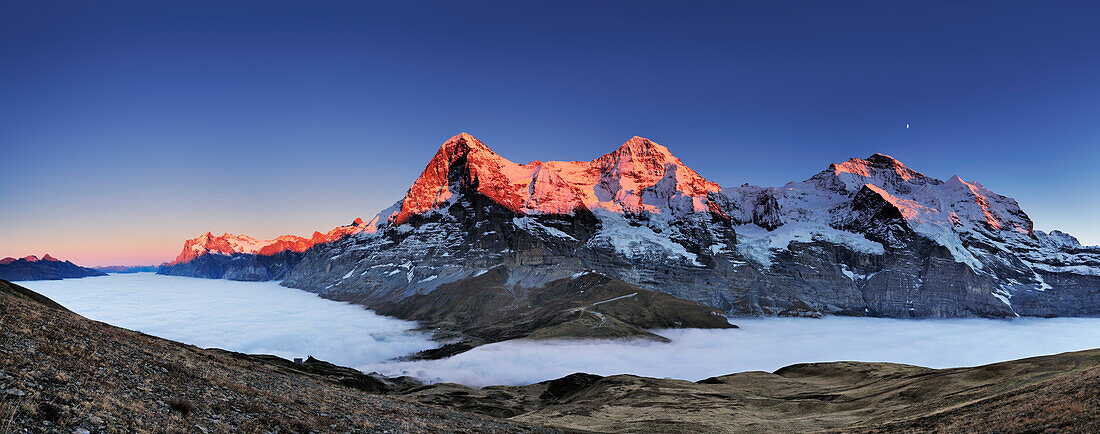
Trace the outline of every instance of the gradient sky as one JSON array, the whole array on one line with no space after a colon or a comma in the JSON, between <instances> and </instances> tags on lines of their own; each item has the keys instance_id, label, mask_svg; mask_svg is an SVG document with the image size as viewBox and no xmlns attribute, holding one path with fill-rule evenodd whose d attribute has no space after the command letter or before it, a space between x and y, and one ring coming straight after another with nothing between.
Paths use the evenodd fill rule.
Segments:
<instances>
[{"instance_id":1,"label":"gradient sky","mask_svg":"<svg viewBox=\"0 0 1100 434\"><path fill-rule=\"evenodd\" d=\"M590 160L638 134L660 142L707 178L726 186L748 183L769 186L804 179L838 161L882 151L931 176L946 179L955 174L1017 199L1039 229L1064 229L1090 245L1100 242L1100 31L1100 6L1086 2L755 2L656 3L636 2L323 2L323 6L274 2L32 2L0 2L0 257L48 253L88 265L160 263L176 256L184 239L209 231L243 233L262 238L324 230L372 215L400 198L445 138L466 130L510 160Z\"/></svg>"}]
</instances>

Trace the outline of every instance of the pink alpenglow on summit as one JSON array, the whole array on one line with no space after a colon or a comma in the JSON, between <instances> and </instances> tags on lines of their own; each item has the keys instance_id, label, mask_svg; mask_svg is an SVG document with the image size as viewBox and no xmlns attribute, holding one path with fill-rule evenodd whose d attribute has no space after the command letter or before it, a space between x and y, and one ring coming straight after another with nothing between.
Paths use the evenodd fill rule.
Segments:
<instances>
[{"instance_id":1,"label":"pink alpenglow on summit","mask_svg":"<svg viewBox=\"0 0 1100 434\"><path fill-rule=\"evenodd\" d=\"M415 216L445 207L458 198L455 191L463 189L473 190L521 215L569 215L580 209L618 214L644 214L668 218L685 213L712 213L726 220L730 219L720 204L721 186L705 179L674 156L667 148L645 138L633 137L616 150L591 161L570 162L554 161L519 164L506 159L467 133L461 133L445 141L402 200L367 223L357 218L352 225L335 228L326 233L315 232L311 238L286 235L270 240L259 240L245 235L225 234L218 236L208 233L185 242L182 252L168 266L183 264L210 253L230 256L234 254L273 255L286 251L303 252L318 244L334 241L349 235L376 232L379 228L401 226Z\"/></svg>"},{"instance_id":2,"label":"pink alpenglow on summit","mask_svg":"<svg viewBox=\"0 0 1100 434\"><path fill-rule=\"evenodd\" d=\"M443 206L455 198L454 183L459 182L463 186L476 187L476 191L515 212L523 214L572 214L576 209L603 210L619 214L632 213L665 214L678 211L724 213L711 196L720 193L722 187L705 179L670 153L667 148L647 139L635 136L616 150L591 161L535 161L525 164L518 164L502 157L467 133L461 133L446 141L409 190L400 204L387 215L378 216L393 226L400 226L414 216ZM457 172L450 169L464 164L463 179L449 179Z\"/></svg>"}]
</instances>

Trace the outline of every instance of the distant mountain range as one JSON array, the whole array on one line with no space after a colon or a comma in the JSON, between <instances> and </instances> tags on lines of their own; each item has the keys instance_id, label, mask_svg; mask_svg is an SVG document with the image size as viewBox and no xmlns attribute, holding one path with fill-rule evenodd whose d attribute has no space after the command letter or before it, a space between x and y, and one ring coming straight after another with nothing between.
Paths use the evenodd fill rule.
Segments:
<instances>
[{"instance_id":1,"label":"distant mountain range","mask_svg":"<svg viewBox=\"0 0 1100 434\"><path fill-rule=\"evenodd\" d=\"M113 266L102 266L92 267L93 269L108 273L127 273L150 272L156 272L159 266L153 265L136 265L132 266L124 265L115 265Z\"/></svg>"},{"instance_id":2,"label":"distant mountain range","mask_svg":"<svg viewBox=\"0 0 1100 434\"><path fill-rule=\"evenodd\" d=\"M40 280L52 280L107 275L102 272L94 269L81 267L69 261L63 261L46 254L42 258L32 255L21 258L8 257L0 260L0 279L11 281Z\"/></svg>"},{"instance_id":3,"label":"distant mountain range","mask_svg":"<svg viewBox=\"0 0 1100 434\"><path fill-rule=\"evenodd\" d=\"M325 233L316 232L309 238L290 235L284 235L272 240L261 241L245 235L224 234L216 236L209 232L191 240L187 240L182 251L175 260L159 267L158 274L251 281L277 280L283 278L288 270L297 264L306 250L317 244L331 242L353 234L362 232L364 225L362 220L358 218L349 225L335 228Z\"/></svg>"},{"instance_id":4,"label":"distant mountain range","mask_svg":"<svg viewBox=\"0 0 1100 434\"><path fill-rule=\"evenodd\" d=\"M285 237L263 242L244 236L207 234L186 242L182 254L159 273L240 280L283 280L284 285L316 292L322 296L400 312L414 308L428 293L437 299L492 270L500 278L494 285L515 301L509 309L523 311L525 296L590 273L716 308L732 316L818 316L827 314L896 317L1094 316L1100 314L1100 248L1083 246L1068 233L1038 231L1016 201L956 175L946 181L929 177L882 153L835 163L805 180L768 188L750 186L723 188L693 171L661 144L636 136L614 151L590 161L513 163L464 132L446 141L402 199L367 222L361 220L309 238Z\"/></svg>"}]
</instances>

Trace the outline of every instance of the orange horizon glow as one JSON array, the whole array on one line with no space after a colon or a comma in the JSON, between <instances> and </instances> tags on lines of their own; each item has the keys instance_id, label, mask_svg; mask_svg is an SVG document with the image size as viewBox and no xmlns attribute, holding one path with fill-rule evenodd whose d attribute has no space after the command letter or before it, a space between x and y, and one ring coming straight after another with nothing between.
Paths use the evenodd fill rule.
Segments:
<instances>
[{"instance_id":1,"label":"orange horizon glow","mask_svg":"<svg viewBox=\"0 0 1100 434\"><path fill-rule=\"evenodd\" d=\"M42 257L47 254L63 261L70 261L77 265L88 267L112 266L116 265L135 266L160 265L172 261L179 256L186 242L207 232L191 233L177 230L161 233L151 230L125 234L110 232L76 231L53 231L43 234L20 234L16 237L8 237L0 246L0 259L7 257L20 258L30 255ZM246 232L256 234L279 233L272 229L262 230L258 227ZM274 240L286 235L279 234L264 238ZM297 233L312 233L315 231L300 231ZM327 234L321 234L322 238L327 238ZM297 251L305 249L293 248Z\"/></svg>"}]
</instances>

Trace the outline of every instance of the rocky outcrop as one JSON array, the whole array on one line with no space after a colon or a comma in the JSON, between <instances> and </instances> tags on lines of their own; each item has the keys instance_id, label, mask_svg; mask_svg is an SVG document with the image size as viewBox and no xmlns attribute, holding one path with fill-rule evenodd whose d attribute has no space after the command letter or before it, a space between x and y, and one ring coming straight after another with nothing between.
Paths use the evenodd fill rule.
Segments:
<instances>
[{"instance_id":1,"label":"rocky outcrop","mask_svg":"<svg viewBox=\"0 0 1100 434\"><path fill-rule=\"evenodd\" d=\"M77 278L107 275L103 272L93 269L79 266L69 261L63 261L47 254L42 258L32 255L17 259L9 257L0 260L0 279L12 281L43 280L55 280L69 278Z\"/></svg>"}]
</instances>

